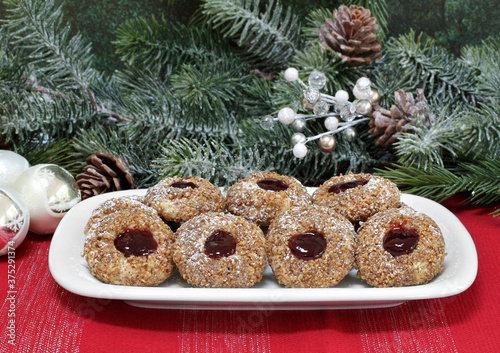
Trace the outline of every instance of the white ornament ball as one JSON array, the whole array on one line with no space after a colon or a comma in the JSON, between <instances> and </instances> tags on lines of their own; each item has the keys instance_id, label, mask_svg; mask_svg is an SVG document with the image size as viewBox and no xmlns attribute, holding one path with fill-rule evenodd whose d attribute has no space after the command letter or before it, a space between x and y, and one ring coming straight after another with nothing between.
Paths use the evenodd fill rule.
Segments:
<instances>
[{"instance_id":1,"label":"white ornament ball","mask_svg":"<svg viewBox=\"0 0 500 353\"><path fill-rule=\"evenodd\" d=\"M338 126L339 126L339 122L338 118L334 116L329 116L331 117L326 118L324 122L324 124L327 130L332 131L337 130Z\"/></svg>"},{"instance_id":2,"label":"white ornament ball","mask_svg":"<svg viewBox=\"0 0 500 353\"><path fill-rule=\"evenodd\" d=\"M297 69L293 68L289 68L285 70L284 76L287 81L292 82L297 80L299 76L298 71Z\"/></svg>"},{"instance_id":3,"label":"white ornament ball","mask_svg":"<svg viewBox=\"0 0 500 353\"><path fill-rule=\"evenodd\" d=\"M18 154L12 151L6 150L0 150L0 185L10 186L11 187L22 172L29 168L29 163L25 158Z\"/></svg>"},{"instance_id":4,"label":"white ornament ball","mask_svg":"<svg viewBox=\"0 0 500 353\"><path fill-rule=\"evenodd\" d=\"M19 194L29 209L30 215L30 225L29 230L38 234L50 234L54 232L63 216L75 205L81 200L80 192L75 180L71 174L63 168L53 164L40 164L29 168L20 175L13 187Z\"/></svg>"},{"instance_id":5,"label":"white ornament ball","mask_svg":"<svg viewBox=\"0 0 500 353\"><path fill-rule=\"evenodd\" d=\"M29 211L19 194L8 186L0 186L0 256L2 256L10 253L22 243L28 232L30 221L30 216Z\"/></svg>"},{"instance_id":6,"label":"white ornament ball","mask_svg":"<svg viewBox=\"0 0 500 353\"><path fill-rule=\"evenodd\" d=\"M295 119L295 113L292 108L286 107L280 110L278 114L278 120L282 123L286 125L292 124Z\"/></svg>"},{"instance_id":7,"label":"white ornament ball","mask_svg":"<svg viewBox=\"0 0 500 353\"><path fill-rule=\"evenodd\" d=\"M349 99L349 95L347 91L343 90L340 90L335 93L335 99L337 104L342 104L346 103Z\"/></svg>"},{"instance_id":8,"label":"white ornament ball","mask_svg":"<svg viewBox=\"0 0 500 353\"><path fill-rule=\"evenodd\" d=\"M303 143L297 143L293 148L293 152L294 156L301 159L305 157L306 156L308 151L306 145Z\"/></svg>"}]
</instances>

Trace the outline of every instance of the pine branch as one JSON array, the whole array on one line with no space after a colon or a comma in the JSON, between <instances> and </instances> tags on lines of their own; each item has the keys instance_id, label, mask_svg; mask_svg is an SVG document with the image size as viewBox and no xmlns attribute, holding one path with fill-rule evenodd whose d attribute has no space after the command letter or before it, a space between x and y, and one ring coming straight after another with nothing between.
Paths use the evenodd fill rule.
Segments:
<instances>
[{"instance_id":1,"label":"pine branch","mask_svg":"<svg viewBox=\"0 0 500 353\"><path fill-rule=\"evenodd\" d=\"M311 44L319 41L319 36L318 32L321 27L326 23L327 18L333 19L333 9L328 9L321 7L311 11L307 16L305 20L305 24L302 28L303 37Z\"/></svg>"},{"instance_id":2,"label":"pine branch","mask_svg":"<svg viewBox=\"0 0 500 353\"><path fill-rule=\"evenodd\" d=\"M419 121L413 121L413 125L408 124L405 126L406 132L399 136L397 141L394 145L396 149L396 153L399 158L398 163L409 166L414 166L425 171L433 165L444 166L443 158L446 152L454 156L457 154L450 143L455 135L452 126L452 122L457 113L449 114L449 109L445 107L439 107L440 113L429 128Z\"/></svg>"},{"instance_id":3,"label":"pine branch","mask_svg":"<svg viewBox=\"0 0 500 353\"><path fill-rule=\"evenodd\" d=\"M78 173L82 172L85 165L85 159L90 155L101 149L121 158L129 167L134 177L134 183L137 188L149 187L157 182L156 177L153 173L150 165L151 161L160 154L160 146L152 141L134 139L129 130L121 128L117 126L112 125L105 128L102 126L93 127L93 129L80 129L76 138L72 140L72 148L74 152L70 154L73 159L80 162Z\"/></svg>"},{"instance_id":4,"label":"pine branch","mask_svg":"<svg viewBox=\"0 0 500 353\"><path fill-rule=\"evenodd\" d=\"M425 37L421 33L417 38L415 32L411 31L408 35L401 36L397 39L391 38L386 45L388 55L394 60L404 69L412 73L411 80L417 82L416 86L424 89L427 97L431 97L441 101L443 105L450 104L451 106L460 102L474 105L478 100L474 87L477 82L477 76L471 69L454 58L443 49L436 46L434 40Z\"/></svg>"},{"instance_id":5,"label":"pine branch","mask_svg":"<svg viewBox=\"0 0 500 353\"><path fill-rule=\"evenodd\" d=\"M475 46L467 46L462 49L460 60L463 64L468 66L473 70L478 73L477 83L476 87L478 91L478 94L498 100L500 100L500 92L498 88L500 85L500 62L498 58L500 55L500 38L490 38L482 42L481 45Z\"/></svg>"},{"instance_id":6,"label":"pine branch","mask_svg":"<svg viewBox=\"0 0 500 353\"><path fill-rule=\"evenodd\" d=\"M460 161L474 162L489 157L495 157L500 149L500 102L493 100L489 105L481 104L477 107L469 109L464 108L459 111L454 118L450 130L453 134L449 140L449 144L456 152Z\"/></svg>"},{"instance_id":7,"label":"pine branch","mask_svg":"<svg viewBox=\"0 0 500 353\"><path fill-rule=\"evenodd\" d=\"M290 8L284 12L279 0L269 0L268 5L262 5L259 0L250 1L244 0L203 0L202 11L207 18L209 24L226 38L233 40L240 49L242 57L247 61L260 68L273 69L282 69L291 58L300 45L300 24L298 18L292 14ZM265 7L261 13L261 6Z\"/></svg>"},{"instance_id":8,"label":"pine branch","mask_svg":"<svg viewBox=\"0 0 500 353\"><path fill-rule=\"evenodd\" d=\"M114 43L117 47L117 53L121 55L121 59L130 67L139 66L153 72L164 73L177 70L182 64L193 63L201 60L216 61L225 66L232 65L241 65L240 60L236 58L228 42L211 30L204 28L187 27L174 21L169 22L164 18L158 20L153 17L149 21L141 17L126 22L117 29L117 39Z\"/></svg>"},{"instance_id":9,"label":"pine branch","mask_svg":"<svg viewBox=\"0 0 500 353\"><path fill-rule=\"evenodd\" d=\"M398 165L385 169L377 169L377 174L392 180L407 193L415 194L433 199L440 202L457 193L464 192L470 195L466 201L476 204L492 204L500 202L500 157L496 156L495 158L490 158L474 163L460 163L456 166L451 168L443 166L434 165L425 170L413 167ZM499 214L498 210L495 214Z\"/></svg>"},{"instance_id":10,"label":"pine branch","mask_svg":"<svg viewBox=\"0 0 500 353\"><path fill-rule=\"evenodd\" d=\"M83 159L79 158L74 158L74 149L72 148L71 141L65 138L62 138L57 141L53 141L49 143L45 141L32 141L26 144L20 145L18 147L15 151L27 159L30 165L45 164L55 164L65 169L74 175L75 175L81 171Z\"/></svg>"},{"instance_id":11,"label":"pine branch","mask_svg":"<svg viewBox=\"0 0 500 353\"><path fill-rule=\"evenodd\" d=\"M34 81L41 81L42 85L55 87L59 90L76 90L85 91L90 85L95 74L92 64L93 57L90 53L91 46L84 43L82 37L78 34L72 37L69 36L70 27L63 23L62 7L56 8L53 0L40 1L34 0L6 0L5 2L9 7L9 17L5 24L14 36L15 40L14 44L19 45L26 51L30 63L36 66L37 78L30 78Z\"/></svg>"},{"instance_id":12,"label":"pine branch","mask_svg":"<svg viewBox=\"0 0 500 353\"><path fill-rule=\"evenodd\" d=\"M174 94L186 108L192 109L199 114L211 114L215 113L224 116L228 116L229 112L234 109L243 95L244 89L249 80L250 76L241 74L239 70L226 71L221 63L211 61L206 58L203 62L196 66L183 64L178 73L171 76L171 82Z\"/></svg>"},{"instance_id":13,"label":"pine branch","mask_svg":"<svg viewBox=\"0 0 500 353\"><path fill-rule=\"evenodd\" d=\"M11 44L12 36L6 31L4 27L0 27L0 94L6 97L14 93L18 93L24 89L24 78L25 67L21 60L21 55L19 55L19 50ZM6 104L9 99L1 99L0 104Z\"/></svg>"},{"instance_id":14,"label":"pine branch","mask_svg":"<svg viewBox=\"0 0 500 353\"><path fill-rule=\"evenodd\" d=\"M212 112L208 111L202 111L196 106L183 105L181 101L175 94L168 77L160 78L149 72L133 71L128 71L119 77L119 81L123 88L124 96L122 100L123 108L134 121L126 127L131 131L131 136L137 140L147 140L161 143L165 139L177 139L183 136L190 138L197 136L206 136L211 135L223 138L231 134L237 129L236 120L230 109L218 109ZM210 94L215 95L216 91Z\"/></svg>"},{"instance_id":15,"label":"pine branch","mask_svg":"<svg viewBox=\"0 0 500 353\"><path fill-rule=\"evenodd\" d=\"M396 183L404 192L418 195L432 199L440 202L453 195L459 192L467 191L469 182L456 175L444 167L439 165L431 165L425 170L415 167L399 165L395 165L390 168L384 169L376 169L376 173L381 176L389 179Z\"/></svg>"},{"instance_id":16,"label":"pine branch","mask_svg":"<svg viewBox=\"0 0 500 353\"><path fill-rule=\"evenodd\" d=\"M253 149L244 149L240 146L236 145L230 147L210 138L199 141L182 138L178 140L173 140L165 144L162 148L161 156L154 160L151 167L156 170L160 179L165 177L197 175L209 180L216 185L223 186L228 186L236 182L239 178L243 178L256 171L264 170L258 151Z\"/></svg>"},{"instance_id":17,"label":"pine branch","mask_svg":"<svg viewBox=\"0 0 500 353\"><path fill-rule=\"evenodd\" d=\"M476 204L485 204L500 203L500 157L497 156L493 158L487 158L477 163L459 163L459 167L463 168L466 172L466 178L470 181L469 190L471 193L470 201Z\"/></svg>"},{"instance_id":18,"label":"pine branch","mask_svg":"<svg viewBox=\"0 0 500 353\"><path fill-rule=\"evenodd\" d=\"M41 93L45 95L50 96L56 99L64 99L69 100L74 99L76 103L80 105L83 104L82 100L76 97L72 98L65 94L49 88L39 85L29 79L25 81L26 86L32 88L36 92ZM112 111L98 104L92 91L89 86L86 88L87 94L91 101L91 103L94 108L98 113L102 113L108 115L113 118L119 121L129 121L129 119L124 117L117 113Z\"/></svg>"},{"instance_id":19,"label":"pine branch","mask_svg":"<svg viewBox=\"0 0 500 353\"><path fill-rule=\"evenodd\" d=\"M395 100L394 93L401 89L406 92L417 91L419 82L415 80L413 76L415 74L410 70L404 69L399 63L386 55L381 58L373 65L367 65L362 67L360 71L360 76L365 76L371 79L373 89L376 89L380 96L379 106L388 108L395 104Z\"/></svg>"},{"instance_id":20,"label":"pine branch","mask_svg":"<svg viewBox=\"0 0 500 353\"><path fill-rule=\"evenodd\" d=\"M96 117L96 113L89 101L85 102L77 100L75 96L68 99L54 99L49 96L35 95L31 96L21 95L11 95L8 109L5 115L0 116L0 135L5 136L6 140L14 142L21 145L26 144L32 141L51 141L54 139L70 139L76 130L90 123Z\"/></svg>"}]
</instances>

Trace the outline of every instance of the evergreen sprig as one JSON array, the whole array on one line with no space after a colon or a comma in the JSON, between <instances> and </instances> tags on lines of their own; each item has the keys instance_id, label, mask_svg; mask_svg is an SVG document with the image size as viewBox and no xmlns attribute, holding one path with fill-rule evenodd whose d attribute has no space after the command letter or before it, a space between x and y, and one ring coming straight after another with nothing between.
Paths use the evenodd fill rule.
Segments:
<instances>
[{"instance_id":1,"label":"evergreen sprig","mask_svg":"<svg viewBox=\"0 0 500 353\"><path fill-rule=\"evenodd\" d=\"M31 79L40 82L45 85L62 90L85 91L90 85L95 74L92 64L94 58L90 52L91 48L90 44L86 44L80 34L70 36L70 27L63 22L63 16L61 7L56 7L53 0L42 1L30 0L6 0L4 4L8 5L9 15L6 25L14 37L13 43L22 47L25 52L25 60L36 67L36 76ZM31 75L35 75L35 71L31 71Z\"/></svg>"},{"instance_id":2,"label":"evergreen sprig","mask_svg":"<svg viewBox=\"0 0 500 353\"><path fill-rule=\"evenodd\" d=\"M383 58L364 66L353 68L343 65L334 52L324 50L318 42L317 30L333 12L322 9L311 12L302 33L297 17L277 0L203 0L200 9L204 17L185 26L173 21L141 18L128 21L118 29L115 45L124 66L111 75L93 70L90 48L79 35L71 36L69 28L64 22L62 8L56 7L54 0L5 0L10 13L0 32L0 142L14 143L14 148L37 163L50 162L50 158L75 173L81 172L86 157L99 149L104 149L126 161L134 174L138 187L148 187L164 176L196 174L206 178L218 185L227 185L255 171L270 170L299 178L302 182L319 182L339 173L366 171L380 166L382 160L397 161L394 167L378 171L413 193L440 200L456 192L471 193L469 201L479 203L499 202L500 148L500 70L499 66L500 40L493 37L479 45L465 48L458 59L436 45L433 40L413 32L387 41ZM387 108L394 104L394 92L399 89L410 92L423 87L435 119L430 127L417 123L409 126L393 149L375 148L367 123L357 126L359 139L350 142L343 134L336 135L337 147L332 153L320 152L311 141L308 155L303 159L294 158L290 141L293 129L278 124L272 131L261 130L258 121L263 115L274 114L283 106L291 106L298 111L303 109L303 86L283 80L278 71L288 66L297 67L304 82L313 69L324 71L328 79L327 94L342 89L350 91L357 78L367 75L382 96L380 105ZM384 28L386 1L355 1L370 10ZM321 121L308 121L305 134L314 135L325 131Z\"/></svg>"},{"instance_id":3,"label":"evergreen sprig","mask_svg":"<svg viewBox=\"0 0 500 353\"><path fill-rule=\"evenodd\" d=\"M269 0L267 4L261 4L260 0L249 1L245 0L204 0L202 6L202 12L206 17L209 24L226 38L233 40L240 49L240 53L245 60L254 65L267 69L282 69L292 57L300 45L300 23L298 17L293 14L289 8L285 12L279 0Z\"/></svg>"},{"instance_id":4,"label":"evergreen sprig","mask_svg":"<svg viewBox=\"0 0 500 353\"><path fill-rule=\"evenodd\" d=\"M151 160L157 157L161 151L159 145L146 139L138 139L132 135L132 131L111 125L106 127L102 126L95 126L91 129L84 129L80 130L78 136L71 141L71 153L68 153L74 161L79 161L78 170L76 174L82 172L85 165L85 158L99 150L103 150L121 158L129 167L134 177L134 183L137 188L149 187L157 182L157 176L151 172Z\"/></svg>"},{"instance_id":5,"label":"evergreen sprig","mask_svg":"<svg viewBox=\"0 0 500 353\"><path fill-rule=\"evenodd\" d=\"M435 118L435 120L429 128L420 121L415 119L413 123L405 126L406 130L403 134L398 137L398 141L395 143L396 153L400 159L397 161L403 165L415 166L419 169L428 170L432 165L444 166L443 158L447 155L454 155L455 151L449 143L455 135L452 126L453 120L457 113L449 113L449 108L439 107L443 109Z\"/></svg>"},{"instance_id":6,"label":"evergreen sprig","mask_svg":"<svg viewBox=\"0 0 500 353\"><path fill-rule=\"evenodd\" d=\"M96 116L96 112L92 105L89 101L82 101L73 96L68 99L57 99L48 95L36 95L29 99L25 97L19 97L10 101L8 107L7 112L0 116L0 135L5 136L7 142L11 141L19 145L30 143L36 141L40 143L43 141L49 141L60 139L69 139L74 134L76 130L92 122Z\"/></svg>"},{"instance_id":7,"label":"evergreen sprig","mask_svg":"<svg viewBox=\"0 0 500 353\"><path fill-rule=\"evenodd\" d=\"M453 120L453 124L451 128L452 136L449 141L449 145L455 150L459 161L478 161L488 157L492 158L498 155L500 151L500 103L494 99L490 104L481 104L470 109L462 108Z\"/></svg>"},{"instance_id":8,"label":"evergreen sprig","mask_svg":"<svg viewBox=\"0 0 500 353\"><path fill-rule=\"evenodd\" d=\"M199 114L215 114L225 113L224 116L228 116L235 107L244 94L243 90L249 79L249 75L242 75L239 70L228 71L226 70L221 70L221 64L207 59L197 66L183 64L178 73L171 76L171 82L174 94L180 101L185 106L194 110Z\"/></svg>"},{"instance_id":9,"label":"evergreen sprig","mask_svg":"<svg viewBox=\"0 0 500 353\"><path fill-rule=\"evenodd\" d=\"M482 95L489 98L500 100L500 69L500 63L499 59L500 53L500 38L496 37L497 38L489 38L477 46L467 46L462 49L460 59L463 64L468 66L478 74L476 87L478 94Z\"/></svg>"},{"instance_id":10,"label":"evergreen sprig","mask_svg":"<svg viewBox=\"0 0 500 353\"><path fill-rule=\"evenodd\" d=\"M117 38L114 42L121 59L129 67L136 67L145 68L149 71L163 73L174 71L183 64L200 62L204 60L216 62L224 68L232 68L242 64L240 60L236 58L227 40L223 39L218 33L205 28L188 27L175 21L168 22L165 18L158 20L153 16L150 20L141 17L129 20L119 27L117 31Z\"/></svg>"},{"instance_id":11,"label":"evergreen sprig","mask_svg":"<svg viewBox=\"0 0 500 353\"><path fill-rule=\"evenodd\" d=\"M433 39L426 37L422 34L416 35L415 31L411 31L406 35L399 36L397 39L393 38L386 43L387 55L395 61L395 65L399 65L408 72L412 74L409 80L419 83L417 87L424 89L427 97L432 97L437 100L453 105L459 103L474 104L478 101L474 87L477 82L477 77L474 71L454 58L451 54L447 53L443 48L438 47Z\"/></svg>"},{"instance_id":12,"label":"evergreen sprig","mask_svg":"<svg viewBox=\"0 0 500 353\"><path fill-rule=\"evenodd\" d=\"M470 195L467 201L477 204L491 204L500 203L500 157L496 156L495 158L487 158L476 163L467 162L458 164L452 168L434 165L426 170L414 167L398 165L390 169L378 169L377 173L396 182L405 192L430 198L440 202L457 193L464 192ZM494 213L500 216L500 209Z\"/></svg>"},{"instance_id":13,"label":"evergreen sprig","mask_svg":"<svg viewBox=\"0 0 500 353\"><path fill-rule=\"evenodd\" d=\"M162 152L160 156L152 162L152 168L156 170L159 178L174 176L181 176L186 177L190 175L197 175L213 182L215 185L228 186L234 183L240 178L246 177L253 172L263 170L264 166L263 161L260 157L257 149L245 149L237 144L231 145L222 145L217 141L211 138L208 138L202 141L198 141L183 138L170 141L162 146Z\"/></svg>"}]
</instances>

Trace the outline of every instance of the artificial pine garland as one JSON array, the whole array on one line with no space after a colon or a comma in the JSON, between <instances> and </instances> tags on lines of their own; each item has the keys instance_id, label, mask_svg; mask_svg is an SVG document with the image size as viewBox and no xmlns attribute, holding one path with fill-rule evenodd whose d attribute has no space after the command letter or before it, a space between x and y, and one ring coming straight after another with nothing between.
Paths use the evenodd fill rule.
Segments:
<instances>
[{"instance_id":1,"label":"artificial pine garland","mask_svg":"<svg viewBox=\"0 0 500 353\"><path fill-rule=\"evenodd\" d=\"M384 1L347 1L346 5L364 6L379 23L378 39L382 41L382 58L354 67L345 64L338 53L322 47L318 33L327 20L334 21L337 8L313 10L304 23L279 1L250 1L204 0L188 26L158 18L136 18L125 23L117 30L115 46L125 68L110 75L95 71L89 45L79 35L71 36L61 8L56 8L53 0L5 0L9 13L0 30L0 144L25 156L32 163L54 162L76 174L82 172L87 157L102 149L120 158L130 167L137 187L147 187L164 176L196 174L222 186L258 170L270 170L295 176L305 182L317 182L334 174L374 170L415 193L440 200L456 192L469 192L474 203L498 203L500 199L500 120L499 113L500 91L500 39L493 37L476 46L465 47L459 57L454 57L422 34L412 32L400 37L386 37L388 11ZM424 92L433 124L411 124L388 146L377 146L367 123L358 132L360 137L352 142L340 135L335 151L327 153L315 149L303 159L294 159L289 142L293 131L278 125L271 131L263 131L258 123L262 116L275 113L284 106L302 109L302 88L297 83L283 81L281 71L290 66L296 67L304 80L314 70L323 71L328 79L326 89L332 95L336 90L351 88L358 77L367 76L380 94L380 107L387 110L396 103L394 94L399 90L414 94L421 88ZM320 123L307 125L312 134L323 129Z\"/></svg>"}]
</instances>

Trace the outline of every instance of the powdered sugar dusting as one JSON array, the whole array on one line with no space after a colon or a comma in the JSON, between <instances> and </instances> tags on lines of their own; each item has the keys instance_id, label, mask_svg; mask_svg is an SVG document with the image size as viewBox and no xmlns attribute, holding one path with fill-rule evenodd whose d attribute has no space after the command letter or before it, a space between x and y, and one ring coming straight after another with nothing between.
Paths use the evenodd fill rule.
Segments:
<instances>
[{"instance_id":1,"label":"powdered sugar dusting","mask_svg":"<svg viewBox=\"0 0 500 353\"><path fill-rule=\"evenodd\" d=\"M174 246L174 260L177 265L182 276L192 285L203 287L249 287L261 280L266 263L265 250L265 240L264 235L258 226L241 217L229 214L212 212L195 217L181 226L176 233L176 242ZM228 232L237 240L236 253L232 255L214 259L205 254L205 242L213 233L220 230Z\"/></svg>"}]
</instances>

